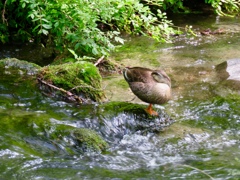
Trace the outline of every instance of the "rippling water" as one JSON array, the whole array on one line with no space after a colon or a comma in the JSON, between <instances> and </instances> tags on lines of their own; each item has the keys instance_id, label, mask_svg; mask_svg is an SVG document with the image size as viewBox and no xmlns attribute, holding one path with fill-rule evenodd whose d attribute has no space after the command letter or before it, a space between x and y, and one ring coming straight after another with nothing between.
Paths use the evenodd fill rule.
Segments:
<instances>
[{"instance_id":1,"label":"rippling water","mask_svg":"<svg viewBox=\"0 0 240 180\"><path fill-rule=\"evenodd\" d=\"M171 101L169 106L177 110L179 106L184 106L184 112L180 108L181 115L177 119L183 123L172 125L173 129L167 129L164 133L145 132L134 129L137 119L132 113L121 113L117 114L103 108L99 105L88 105L78 106L42 96L32 82L32 78L28 76L23 77L23 81L18 82L19 74L12 73L8 74L2 70L1 77L1 101L0 112L1 122L0 165L1 177L13 179L79 179L158 179L209 179L211 175L216 179L238 178L240 165L239 140L239 122L240 118L239 105L239 98L233 99L216 97L211 100L201 101L186 100L180 101L176 104ZM73 146L69 146L71 139L55 139L51 137L59 124L80 128L85 127L93 129L100 133L109 143L110 147L105 153L87 152L83 153ZM175 134L167 131L180 131ZM185 125L192 128L187 129ZM183 132L178 130L184 128ZM68 151L69 147L73 151Z\"/></svg>"}]
</instances>

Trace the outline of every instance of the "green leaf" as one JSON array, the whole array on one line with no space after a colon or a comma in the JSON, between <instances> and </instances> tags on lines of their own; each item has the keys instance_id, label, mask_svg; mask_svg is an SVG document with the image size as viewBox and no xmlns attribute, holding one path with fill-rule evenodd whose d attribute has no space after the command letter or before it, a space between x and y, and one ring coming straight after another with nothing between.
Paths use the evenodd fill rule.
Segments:
<instances>
[{"instance_id":1,"label":"green leaf","mask_svg":"<svg viewBox=\"0 0 240 180\"><path fill-rule=\"evenodd\" d=\"M35 16L34 15L34 14L31 14L29 15L33 20Z\"/></svg>"},{"instance_id":2,"label":"green leaf","mask_svg":"<svg viewBox=\"0 0 240 180\"><path fill-rule=\"evenodd\" d=\"M118 42L122 44L124 44L124 39L121 38L116 36L115 38L114 38L116 42Z\"/></svg>"},{"instance_id":3,"label":"green leaf","mask_svg":"<svg viewBox=\"0 0 240 180\"><path fill-rule=\"evenodd\" d=\"M41 26L41 24L40 24L36 26L33 30L33 32Z\"/></svg>"},{"instance_id":4,"label":"green leaf","mask_svg":"<svg viewBox=\"0 0 240 180\"><path fill-rule=\"evenodd\" d=\"M74 50L68 48L68 51L73 55L75 59L78 59L78 55L76 54Z\"/></svg>"},{"instance_id":5,"label":"green leaf","mask_svg":"<svg viewBox=\"0 0 240 180\"><path fill-rule=\"evenodd\" d=\"M25 8L26 7L26 3L23 2L22 4L22 8Z\"/></svg>"},{"instance_id":6,"label":"green leaf","mask_svg":"<svg viewBox=\"0 0 240 180\"><path fill-rule=\"evenodd\" d=\"M44 35L48 35L49 32L47 30L43 29L42 32Z\"/></svg>"},{"instance_id":7,"label":"green leaf","mask_svg":"<svg viewBox=\"0 0 240 180\"><path fill-rule=\"evenodd\" d=\"M42 24L42 26L46 29L51 29L52 27L52 25L48 24Z\"/></svg>"},{"instance_id":8,"label":"green leaf","mask_svg":"<svg viewBox=\"0 0 240 180\"><path fill-rule=\"evenodd\" d=\"M46 18L41 18L41 22L42 21L49 23L49 20L45 19ZM44 15L41 16L44 17Z\"/></svg>"},{"instance_id":9,"label":"green leaf","mask_svg":"<svg viewBox=\"0 0 240 180\"><path fill-rule=\"evenodd\" d=\"M40 29L38 32L38 34L42 34L47 35L48 33L48 31L44 29Z\"/></svg>"},{"instance_id":10,"label":"green leaf","mask_svg":"<svg viewBox=\"0 0 240 180\"><path fill-rule=\"evenodd\" d=\"M97 55L99 53L97 49L95 48L97 47L93 47L92 49L92 53L95 55Z\"/></svg>"}]
</instances>

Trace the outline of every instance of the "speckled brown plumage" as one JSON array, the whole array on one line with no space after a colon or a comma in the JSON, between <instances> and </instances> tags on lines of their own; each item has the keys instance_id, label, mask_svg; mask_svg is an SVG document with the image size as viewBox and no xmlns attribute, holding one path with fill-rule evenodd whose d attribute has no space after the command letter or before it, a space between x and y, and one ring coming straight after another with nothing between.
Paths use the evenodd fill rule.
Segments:
<instances>
[{"instance_id":1,"label":"speckled brown plumage","mask_svg":"<svg viewBox=\"0 0 240 180\"><path fill-rule=\"evenodd\" d=\"M123 74L125 79L128 83L133 93L140 99L145 102L149 103L150 105L147 110L147 112L150 108L150 111L151 111L151 104L163 104L167 102L171 97L171 80L163 70L152 70L147 68L137 67L133 67L131 68L126 68L123 70ZM157 115L155 111L153 115ZM151 114L152 112L148 112Z\"/></svg>"}]
</instances>

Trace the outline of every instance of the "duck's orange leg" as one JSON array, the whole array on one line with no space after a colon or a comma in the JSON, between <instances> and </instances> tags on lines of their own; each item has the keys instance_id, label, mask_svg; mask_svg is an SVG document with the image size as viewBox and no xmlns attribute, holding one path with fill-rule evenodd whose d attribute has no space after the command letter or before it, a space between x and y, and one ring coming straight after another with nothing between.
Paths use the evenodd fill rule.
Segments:
<instances>
[{"instance_id":1,"label":"duck's orange leg","mask_svg":"<svg viewBox=\"0 0 240 180\"><path fill-rule=\"evenodd\" d=\"M152 104L149 104L149 105L145 110L147 113L153 116L158 116L158 113L152 109Z\"/></svg>"}]
</instances>

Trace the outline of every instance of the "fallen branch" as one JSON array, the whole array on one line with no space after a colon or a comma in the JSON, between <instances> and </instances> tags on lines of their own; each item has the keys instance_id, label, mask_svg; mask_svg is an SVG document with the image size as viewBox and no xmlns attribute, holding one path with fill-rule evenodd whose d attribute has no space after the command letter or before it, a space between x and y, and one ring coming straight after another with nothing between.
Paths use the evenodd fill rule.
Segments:
<instances>
[{"instance_id":1,"label":"fallen branch","mask_svg":"<svg viewBox=\"0 0 240 180\"><path fill-rule=\"evenodd\" d=\"M3 25L5 22L8 27L8 23L6 17L5 19L5 14L6 8L7 0L6 0L4 4L4 7L2 11L2 19Z\"/></svg>"},{"instance_id":2,"label":"fallen branch","mask_svg":"<svg viewBox=\"0 0 240 180\"><path fill-rule=\"evenodd\" d=\"M102 57L98 59L96 63L93 65L96 66L102 62L104 58L104 56L102 56Z\"/></svg>"},{"instance_id":3,"label":"fallen branch","mask_svg":"<svg viewBox=\"0 0 240 180\"><path fill-rule=\"evenodd\" d=\"M47 86L51 88L59 91L65 94L69 100L74 101L75 101L82 104L85 100L74 94L69 91L67 91L63 89L53 85L49 83L48 83L40 78L37 78L38 82Z\"/></svg>"}]
</instances>

